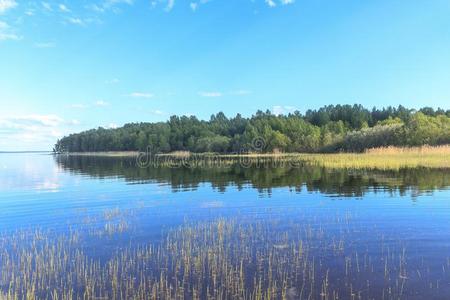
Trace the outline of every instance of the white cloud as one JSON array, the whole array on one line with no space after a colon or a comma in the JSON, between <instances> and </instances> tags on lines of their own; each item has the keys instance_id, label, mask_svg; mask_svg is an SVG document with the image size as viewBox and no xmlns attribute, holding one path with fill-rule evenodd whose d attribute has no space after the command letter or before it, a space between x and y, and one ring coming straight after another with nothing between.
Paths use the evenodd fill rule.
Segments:
<instances>
[{"instance_id":1,"label":"white cloud","mask_svg":"<svg viewBox=\"0 0 450 300\"><path fill-rule=\"evenodd\" d=\"M94 102L90 105L79 103L71 104L69 107L73 109L86 109L94 106L95 107L105 107L110 105L111 104L103 100L99 100Z\"/></svg>"},{"instance_id":2,"label":"white cloud","mask_svg":"<svg viewBox=\"0 0 450 300\"><path fill-rule=\"evenodd\" d=\"M17 6L17 2L14 0L0 0L0 15L8 10L13 8Z\"/></svg>"},{"instance_id":3,"label":"white cloud","mask_svg":"<svg viewBox=\"0 0 450 300\"><path fill-rule=\"evenodd\" d=\"M151 113L155 115L165 115L165 113L163 111L159 110L152 110Z\"/></svg>"},{"instance_id":4,"label":"white cloud","mask_svg":"<svg viewBox=\"0 0 450 300\"><path fill-rule=\"evenodd\" d=\"M112 78L114 79L106 80L105 83L108 84L116 84L120 82L121 81L117 78Z\"/></svg>"},{"instance_id":5,"label":"white cloud","mask_svg":"<svg viewBox=\"0 0 450 300\"><path fill-rule=\"evenodd\" d=\"M59 4L58 7L61 12L70 12L70 10L67 6L63 4Z\"/></svg>"},{"instance_id":6,"label":"white cloud","mask_svg":"<svg viewBox=\"0 0 450 300\"><path fill-rule=\"evenodd\" d=\"M273 1L275 0L265 0L266 4L270 7L275 7L276 5L277 4Z\"/></svg>"},{"instance_id":7,"label":"white cloud","mask_svg":"<svg viewBox=\"0 0 450 300\"><path fill-rule=\"evenodd\" d=\"M80 123L80 121L76 119L71 119L73 120L69 121L69 124L72 125L79 125Z\"/></svg>"},{"instance_id":8,"label":"white cloud","mask_svg":"<svg viewBox=\"0 0 450 300\"><path fill-rule=\"evenodd\" d=\"M107 6L113 6L119 4L124 4L133 5L134 1L132 0L105 0L103 4Z\"/></svg>"},{"instance_id":9,"label":"white cloud","mask_svg":"<svg viewBox=\"0 0 450 300\"><path fill-rule=\"evenodd\" d=\"M124 5L130 5L130 6L134 4L134 0L106 0L98 4L91 4L86 6L86 8L99 13L103 13L107 11L112 11L116 13L120 12L120 11L118 7L120 5L126 4Z\"/></svg>"},{"instance_id":10,"label":"white cloud","mask_svg":"<svg viewBox=\"0 0 450 300\"><path fill-rule=\"evenodd\" d=\"M190 4L190 8L193 9L191 10L195 12L196 11L198 7L198 3L191 2Z\"/></svg>"},{"instance_id":11,"label":"white cloud","mask_svg":"<svg viewBox=\"0 0 450 300\"><path fill-rule=\"evenodd\" d=\"M114 129L118 128L118 125L115 123L111 123L105 126L103 126L104 128L109 129Z\"/></svg>"},{"instance_id":12,"label":"white cloud","mask_svg":"<svg viewBox=\"0 0 450 300\"><path fill-rule=\"evenodd\" d=\"M58 138L69 132L74 130L70 127L79 125L79 120L66 120L56 115L50 114L46 115L36 114L31 114L29 115L23 115L0 118L0 141L7 141L7 143L0 143L0 147L12 150L23 150L51 148L56 140Z\"/></svg>"},{"instance_id":13,"label":"white cloud","mask_svg":"<svg viewBox=\"0 0 450 300\"><path fill-rule=\"evenodd\" d=\"M278 3L282 5L287 5L292 4L296 1L294 0L278 0ZM265 0L265 3L270 7L276 7L277 5L277 1L275 0Z\"/></svg>"},{"instance_id":14,"label":"white cloud","mask_svg":"<svg viewBox=\"0 0 450 300\"><path fill-rule=\"evenodd\" d=\"M150 93L138 92L134 92L129 95L129 96L135 98L152 98L154 95Z\"/></svg>"},{"instance_id":15,"label":"white cloud","mask_svg":"<svg viewBox=\"0 0 450 300\"><path fill-rule=\"evenodd\" d=\"M154 0L150 1L151 8L155 8L159 6L160 6L164 7L165 11L169 12L174 8L175 4L175 0Z\"/></svg>"},{"instance_id":16,"label":"white cloud","mask_svg":"<svg viewBox=\"0 0 450 300\"><path fill-rule=\"evenodd\" d=\"M166 9L167 11L171 11L173 8L175 4L175 0L167 0L167 4Z\"/></svg>"},{"instance_id":17,"label":"white cloud","mask_svg":"<svg viewBox=\"0 0 450 300\"><path fill-rule=\"evenodd\" d=\"M285 115L291 113L295 113L293 112L297 111L297 108L293 106L285 106L275 105L277 106L273 106L272 111L273 114L278 115Z\"/></svg>"},{"instance_id":18,"label":"white cloud","mask_svg":"<svg viewBox=\"0 0 450 300\"><path fill-rule=\"evenodd\" d=\"M56 46L55 43L51 42L42 42L38 43L35 43L34 46L36 48L52 48Z\"/></svg>"},{"instance_id":19,"label":"white cloud","mask_svg":"<svg viewBox=\"0 0 450 300\"><path fill-rule=\"evenodd\" d=\"M16 41L21 39L21 37L17 36L18 35L12 33L8 33L2 32L0 30L0 41L9 40L16 40Z\"/></svg>"},{"instance_id":20,"label":"white cloud","mask_svg":"<svg viewBox=\"0 0 450 300\"><path fill-rule=\"evenodd\" d=\"M83 104L72 104L71 103L70 108L79 109L84 109L88 107L87 105Z\"/></svg>"},{"instance_id":21,"label":"white cloud","mask_svg":"<svg viewBox=\"0 0 450 300\"><path fill-rule=\"evenodd\" d=\"M14 33L10 26L6 23L2 21L0 21L0 41L11 40L20 40L21 38L21 37Z\"/></svg>"},{"instance_id":22,"label":"white cloud","mask_svg":"<svg viewBox=\"0 0 450 300\"><path fill-rule=\"evenodd\" d=\"M197 0L199 1L192 2L191 1L189 5L190 7L193 12L197 11L201 5L205 4L211 1L212 0Z\"/></svg>"},{"instance_id":23,"label":"white cloud","mask_svg":"<svg viewBox=\"0 0 450 300\"><path fill-rule=\"evenodd\" d=\"M99 100L95 102L94 105L100 107L108 106L109 104L109 103L102 100Z\"/></svg>"},{"instance_id":24,"label":"white cloud","mask_svg":"<svg viewBox=\"0 0 450 300\"><path fill-rule=\"evenodd\" d=\"M248 95L252 93L252 91L246 90L234 90L236 91L231 91L230 94L233 95L237 96Z\"/></svg>"},{"instance_id":25,"label":"white cloud","mask_svg":"<svg viewBox=\"0 0 450 300\"><path fill-rule=\"evenodd\" d=\"M50 3L46 2L41 2L41 4L45 10L49 11L53 11L53 10Z\"/></svg>"},{"instance_id":26,"label":"white cloud","mask_svg":"<svg viewBox=\"0 0 450 300\"><path fill-rule=\"evenodd\" d=\"M222 95L222 93L221 92L213 91L207 91L205 92L199 92L199 95L203 97L221 97Z\"/></svg>"},{"instance_id":27,"label":"white cloud","mask_svg":"<svg viewBox=\"0 0 450 300\"><path fill-rule=\"evenodd\" d=\"M79 18L73 17L71 17L67 19L68 22L76 25L84 26L85 24L85 22Z\"/></svg>"},{"instance_id":28,"label":"white cloud","mask_svg":"<svg viewBox=\"0 0 450 300\"><path fill-rule=\"evenodd\" d=\"M18 123L23 124L31 125L36 124L36 125L54 127L60 125L64 120L61 118L55 115L45 115L31 114L33 115L29 115L14 117L9 120L11 120Z\"/></svg>"}]
</instances>

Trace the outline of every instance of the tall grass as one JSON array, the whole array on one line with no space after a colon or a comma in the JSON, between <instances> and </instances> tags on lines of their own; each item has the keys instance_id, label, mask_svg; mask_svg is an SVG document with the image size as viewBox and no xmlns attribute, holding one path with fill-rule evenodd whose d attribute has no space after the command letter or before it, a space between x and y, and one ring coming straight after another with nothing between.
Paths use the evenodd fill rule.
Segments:
<instances>
[{"instance_id":1,"label":"tall grass","mask_svg":"<svg viewBox=\"0 0 450 300\"><path fill-rule=\"evenodd\" d=\"M21 231L9 236L0 236L0 289L6 299L253 299L402 299L419 294L444 295L449 278L449 261L443 261L440 265L432 267L422 259L420 264L409 258L407 248L374 237L371 241L381 254L373 254L363 242L354 239L362 228L352 226L352 214L334 216L324 222L333 222L338 230L332 230L317 223L316 218L304 219L301 223L277 219L257 220L232 218L188 223L168 231L160 242L152 242L115 247L107 257L94 257L86 250L83 233L75 230L56 236L50 232L34 231Z\"/></svg>"},{"instance_id":2,"label":"tall grass","mask_svg":"<svg viewBox=\"0 0 450 300\"><path fill-rule=\"evenodd\" d=\"M438 146L434 147L428 146L410 148L388 147L370 149L363 153L348 153L326 154L309 154L301 155L301 159L309 163L323 166L329 168L364 169L397 170L404 168L419 168L417 167L444 169L450 169L450 145Z\"/></svg>"},{"instance_id":3,"label":"tall grass","mask_svg":"<svg viewBox=\"0 0 450 300\"><path fill-rule=\"evenodd\" d=\"M396 147L392 146L367 149L364 153L373 154L387 155L406 154L410 154L433 155L450 155L450 145L432 146L425 145L420 147Z\"/></svg>"}]
</instances>

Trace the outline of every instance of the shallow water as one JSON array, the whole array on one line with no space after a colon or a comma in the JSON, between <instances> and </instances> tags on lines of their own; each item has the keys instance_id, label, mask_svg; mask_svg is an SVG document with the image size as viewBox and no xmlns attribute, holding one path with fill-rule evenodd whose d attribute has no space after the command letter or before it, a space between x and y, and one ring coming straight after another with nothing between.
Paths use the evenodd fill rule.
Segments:
<instances>
[{"instance_id":1,"label":"shallow water","mask_svg":"<svg viewBox=\"0 0 450 300\"><path fill-rule=\"evenodd\" d=\"M218 167L192 168L139 168L133 158L72 157L35 154L0 154L0 245L3 249L0 256L0 287L4 294L13 293L25 297L28 275L22 275L22 281L11 286L11 274L17 276L28 262L31 275L40 264L37 258L47 255L52 244L63 241L53 255L67 252L72 261L80 263L81 257L98 262L98 283L89 289L75 274L77 270L64 263L60 269L45 265L52 270L46 278L49 289L34 292L38 297L46 298L53 293L74 297L87 297L128 298L256 298L270 295L274 298L338 299L421 299L427 297L441 299L450 298L450 175L449 171L420 169L395 171L336 171L315 167L274 166L244 167L238 164ZM114 272L107 268L113 263L128 267L119 272L126 284L108 285ZM135 253L136 249L152 246L162 251L158 258ZM204 269L186 273L191 260L199 260ZM300 255L297 250L300 244L308 255ZM187 245L199 251L187 254ZM60 276L59 282L50 280L51 276ZM223 271L225 265L237 272ZM75 254L74 249L82 249L82 254ZM73 274L74 282L64 272ZM201 237L194 232L204 232Z\"/></svg>"}]
</instances>

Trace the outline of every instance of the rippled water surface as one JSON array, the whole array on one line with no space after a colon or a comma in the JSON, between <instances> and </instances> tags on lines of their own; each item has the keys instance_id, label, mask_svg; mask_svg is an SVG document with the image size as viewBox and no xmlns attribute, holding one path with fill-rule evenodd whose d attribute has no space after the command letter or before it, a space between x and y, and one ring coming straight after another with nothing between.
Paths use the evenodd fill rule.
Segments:
<instances>
[{"instance_id":1,"label":"rippled water surface","mask_svg":"<svg viewBox=\"0 0 450 300\"><path fill-rule=\"evenodd\" d=\"M261 299L265 297L292 299L396 299L450 298L450 171L421 169L394 171L367 171L331 170L315 167L264 166L243 167L238 164L218 167L190 168L138 168L133 158L55 156L43 153L25 154L5 154L0 154L0 291L0 296L25 298L28 292L39 298L49 298L57 294L61 298L203 298L225 299L230 298Z\"/></svg>"}]
</instances>

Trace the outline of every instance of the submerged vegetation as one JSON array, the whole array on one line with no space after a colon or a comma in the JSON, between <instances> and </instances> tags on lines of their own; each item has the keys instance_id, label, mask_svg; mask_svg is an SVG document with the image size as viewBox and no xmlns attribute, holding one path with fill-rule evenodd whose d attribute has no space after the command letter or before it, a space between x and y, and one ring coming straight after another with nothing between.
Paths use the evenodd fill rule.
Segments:
<instances>
[{"instance_id":1,"label":"submerged vegetation","mask_svg":"<svg viewBox=\"0 0 450 300\"><path fill-rule=\"evenodd\" d=\"M316 110L309 110L304 114L297 112L286 115L276 115L268 111L259 111L250 118L243 117L239 114L232 118L227 118L222 112L211 116L209 121L200 120L193 116L172 116L167 122L151 123L131 123L115 129L99 128L67 136L57 142L53 150L58 153L67 152L132 151L145 151L149 148L154 153L166 153L176 151L188 151L196 153L212 152L219 153L245 153L254 151L267 153L276 152L337 152L342 151L359 152L369 148L389 146L402 146L441 145L450 143L450 110L423 108L418 111L400 106L397 108L367 109L359 105L329 105ZM259 140L263 142L255 144L254 140Z\"/></svg>"},{"instance_id":2,"label":"submerged vegetation","mask_svg":"<svg viewBox=\"0 0 450 300\"><path fill-rule=\"evenodd\" d=\"M318 224L312 216L295 219L266 218L257 220L242 218L219 218L208 221L189 222L166 231L158 241L136 243L126 242L102 252L94 251L89 240L107 237L117 239L124 235L124 231L109 232L107 228L94 230L74 229L65 234L37 230L16 232L0 238L0 287L5 299L276 299L409 299L422 295L439 296L446 295L449 289L450 267L448 258L436 261L414 255L409 258L409 249L400 241L394 242L380 233L372 231L370 243L362 237L368 232L362 232L351 213L332 216ZM120 211L109 211L104 214L106 223L119 215Z\"/></svg>"}]
</instances>

